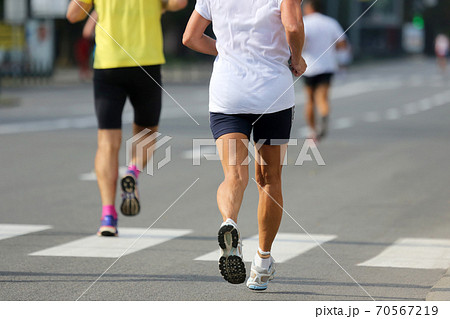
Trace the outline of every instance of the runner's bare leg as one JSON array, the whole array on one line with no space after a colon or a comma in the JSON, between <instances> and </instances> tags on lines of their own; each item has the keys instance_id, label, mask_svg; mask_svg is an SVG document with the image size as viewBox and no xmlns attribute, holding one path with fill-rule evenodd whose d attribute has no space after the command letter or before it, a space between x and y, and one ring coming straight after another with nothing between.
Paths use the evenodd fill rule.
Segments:
<instances>
[{"instance_id":1,"label":"runner's bare leg","mask_svg":"<svg viewBox=\"0 0 450 319\"><path fill-rule=\"evenodd\" d=\"M278 231L281 221L283 212L282 208L283 204L281 176L282 172L282 164L286 153L287 145L278 146L264 145L257 151L255 166L255 178L258 184L259 197L258 212L259 246L262 250L267 252L271 251L272 244Z\"/></svg>"},{"instance_id":2,"label":"runner's bare leg","mask_svg":"<svg viewBox=\"0 0 450 319\"><path fill-rule=\"evenodd\" d=\"M219 187L217 193L217 202L224 221L230 218L236 222L243 198L244 192L248 183L248 164L242 162L248 157L248 140L247 136L241 133L232 133L221 136L216 142L219 152L224 173L224 180Z\"/></svg>"}]
</instances>

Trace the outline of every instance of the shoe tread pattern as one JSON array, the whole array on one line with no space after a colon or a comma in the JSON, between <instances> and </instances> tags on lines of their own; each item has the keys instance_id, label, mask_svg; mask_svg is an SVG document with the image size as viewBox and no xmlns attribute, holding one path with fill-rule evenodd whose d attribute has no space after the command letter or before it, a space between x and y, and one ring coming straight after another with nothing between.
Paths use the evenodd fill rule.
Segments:
<instances>
[{"instance_id":1,"label":"shoe tread pattern","mask_svg":"<svg viewBox=\"0 0 450 319\"><path fill-rule=\"evenodd\" d=\"M245 265L241 257L233 255L229 256L225 255L219 258L219 268L220 272L224 279L230 283L235 284L240 284L245 282L246 276L246 272ZM225 225L220 228L218 235L218 240L220 248L224 250L227 249L225 241L225 237L226 233L231 233L232 239L231 246L235 249L237 249L239 241L239 235L237 229L230 225Z\"/></svg>"},{"instance_id":2,"label":"shoe tread pattern","mask_svg":"<svg viewBox=\"0 0 450 319\"><path fill-rule=\"evenodd\" d=\"M121 181L121 186L123 193L123 198L121 206L121 211L123 215L130 216L134 216L140 213L140 205L139 201L136 197L135 193L136 187L136 182L134 178L130 176L125 176Z\"/></svg>"}]
</instances>

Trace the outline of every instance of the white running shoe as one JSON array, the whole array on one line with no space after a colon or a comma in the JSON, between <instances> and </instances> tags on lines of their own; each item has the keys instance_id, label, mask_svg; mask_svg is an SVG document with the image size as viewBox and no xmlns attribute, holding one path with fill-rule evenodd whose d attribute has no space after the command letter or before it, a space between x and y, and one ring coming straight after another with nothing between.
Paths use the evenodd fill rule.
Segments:
<instances>
[{"instance_id":1,"label":"white running shoe","mask_svg":"<svg viewBox=\"0 0 450 319\"><path fill-rule=\"evenodd\" d=\"M251 268L250 276L248 279L246 284L249 289L256 290L265 290L268 286L268 282L274 278L275 270L275 260L270 256L271 263L268 269L262 268L256 265L253 259Z\"/></svg>"},{"instance_id":2,"label":"white running shoe","mask_svg":"<svg viewBox=\"0 0 450 319\"><path fill-rule=\"evenodd\" d=\"M233 221L229 219L222 224L218 233L218 240L221 251L221 256L219 260L219 269L221 274L225 280L233 284L240 284L244 282L246 277L246 271L242 253L242 244L237 226Z\"/></svg>"}]
</instances>

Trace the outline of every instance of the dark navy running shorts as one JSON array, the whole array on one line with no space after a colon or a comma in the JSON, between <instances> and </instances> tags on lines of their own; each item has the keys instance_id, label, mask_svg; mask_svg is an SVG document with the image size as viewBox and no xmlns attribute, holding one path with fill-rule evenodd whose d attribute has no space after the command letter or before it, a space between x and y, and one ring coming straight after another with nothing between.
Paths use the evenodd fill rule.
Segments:
<instances>
[{"instance_id":1,"label":"dark navy running shorts","mask_svg":"<svg viewBox=\"0 0 450 319\"><path fill-rule=\"evenodd\" d=\"M161 88L161 76L160 65L144 66L143 70L139 67L130 67L107 69L94 69L94 85L95 107L99 129L120 129L122 125L122 114L125 104L127 98L129 98L134 110L134 123L143 127L150 127L157 126L160 118L162 97Z\"/></svg>"},{"instance_id":2,"label":"dark navy running shorts","mask_svg":"<svg viewBox=\"0 0 450 319\"><path fill-rule=\"evenodd\" d=\"M253 140L255 143L267 145L282 145L288 143L290 136L294 115L294 107L274 113L270 113L262 115L258 114L227 114L210 112L210 127L214 137L216 140L225 134L234 133L242 133L249 139L253 130Z\"/></svg>"},{"instance_id":3,"label":"dark navy running shorts","mask_svg":"<svg viewBox=\"0 0 450 319\"><path fill-rule=\"evenodd\" d=\"M303 78L305 85L310 87L315 88L322 84L330 84L333 77L333 73L325 73L310 77L306 76L303 76Z\"/></svg>"}]
</instances>

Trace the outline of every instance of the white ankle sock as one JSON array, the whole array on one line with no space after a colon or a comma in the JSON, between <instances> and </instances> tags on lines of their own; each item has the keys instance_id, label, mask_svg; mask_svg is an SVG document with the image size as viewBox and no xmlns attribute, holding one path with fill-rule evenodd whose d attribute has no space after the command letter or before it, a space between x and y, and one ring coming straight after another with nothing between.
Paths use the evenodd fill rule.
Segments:
<instances>
[{"instance_id":1,"label":"white ankle sock","mask_svg":"<svg viewBox=\"0 0 450 319\"><path fill-rule=\"evenodd\" d=\"M256 266L266 269L270 269L269 268L271 264L271 258L261 258L259 254L257 252L254 259L254 261Z\"/></svg>"},{"instance_id":2,"label":"white ankle sock","mask_svg":"<svg viewBox=\"0 0 450 319\"><path fill-rule=\"evenodd\" d=\"M270 251L267 252L262 250L260 247L258 247L258 251L261 256L270 256Z\"/></svg>"}]
</instances>

